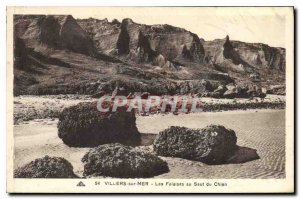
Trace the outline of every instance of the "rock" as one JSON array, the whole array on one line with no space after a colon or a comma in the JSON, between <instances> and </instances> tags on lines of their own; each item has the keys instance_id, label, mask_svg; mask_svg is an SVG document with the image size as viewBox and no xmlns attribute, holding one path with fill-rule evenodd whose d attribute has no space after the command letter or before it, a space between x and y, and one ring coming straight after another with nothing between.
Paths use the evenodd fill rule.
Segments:
<instances>
[{"instance_id":1,"label":"rock","mask_svg":"<svg viewBox=\"0 0 300 199\"><path fill-rule=\"evenodd\" d=\"M46 16L42 21L40 27L40 38L42 43L45 44L49 45L51 47L60 47L63 45L60 45L60 25L57 19L53 16Z\"/></svg>"},{"instance_id":2,"label":"rock","mask_svg":"<svg viewBox=\"0 0 300 199\"><path fill-rule=\"evenodd\" d=\"M220 92L218 91L215 91L211 92L205 93L201 96L205 97L220 98L224 97L222 96L224 95Z\"/></svg>"},{"instance_id":3,"label":"rock","mask_svg":"<svg viewBox=\"0 0 300 199\"><path fill-rule=\"evenodd\" d=\"M182 59L202 63L204 58L204 50L199 38L197 35L185 30L181 28L174 27L166 24L164 25L149 25L139 24L134 22L130 19L124 19L120 26L120 30L121 30L116 42L114 37L110 37L111 43L116 43L116 47L118 50L119 54L128 54L133 51L136 51L138 59L136 60L139 62L153 62L154 65L164 66L167 61L179 60ZM174 43L175 40L179 42Z\"/></svg>"},{"instance_id":4,"label":"rock","mask_svg":"<svg viewBox=\"0 0 300 199\"><path fill-rule=\"evenodd\" d=\"M287 94L286 93L286 89L285 85L271 85L269 89L267 90L267 94L283 95Z\"/></svg>"},{"instance_id":5,"label":"rock","mask_svg":"<svg viewBox=\"0 0 300 199\"><path fill-rule=\"evenodd\" d=\"M63 141L63 142L69 146L76 147L93 147L97 146L101 144L112 143L117 142L129 144L135 144L139 142L140 138L140 134L136 126L136 120L134 112L126 112L125 107L121 107L115 112L108 111L107 113L100 112L97 108L95 103L79 103L78 105L72 106L68 108L65 108L59 116L58 129L58 135ZM111 111L111 105L108 105L108 107Z\"/></svg>"},{"instance_id":6,"label":"rock","mask_svg":"<svg viewBox=\"0 0 300 199\"><path fill-rule=\"evenodd\" d=\"M161 68L171 71L175 71L176 69L176 68L173 63L169 62L171 61L166 61L165 65Z\"/></svg>"},{"instance_id":7,"label":"rock","mask_svg":"<svg viewBox=\"0 0 300 199\"><path fill-rule=\"evenodd\" d=\"M236 148L236 144L237 138L233 130L227 129L223 126L217 125L211 125L201 129L191 129L184 127L179 127L173 126L160 132L156 138L153 145L155 153L160 156L177 157L193 160L200 161L209 164L218 164L225 163L228 157L230 157L234 152Z\"/></svg>"},{"instance_id":8,"label":"rock","mask_svg":"<svg viewBox=\"0 0 300 199\"><path fill-rule=\"evenodd\" d=\"M149 99L147 98L151 95L150 94L149 92L143 92L141 95L141 99Z\"/></svg>"},{"instance_id":9,"label":"rock","mask_svg":"<svg viewBox=\"0 0 300 199\"><path fill-rule=\"evenodd\" d=\"M236 164L244 163L246 162L255 160L260 158L255 149L253 149L246 147L242 147L238 146L233 155L227 160L227 163Z\"/></svg>"},{"instance_id":10,"label":"rock","mask_svg":"<svg viewBox=\"0 0 300 199\"><path fill-rule=\"evenodd\" d=\"M226 87L228 90L227 89L223 95L224 98L230 98L228 99L239 98L248 98L249 96L253 96L255 92L254 90L253 92L249 90L247 86L233 85L227 85Z\"/></svg>"},{"instance_id":11,"label":"rock","mask_svg":"<svg viewBox=\"0 0 300 199\"><path fill-rule=\"evenodd\" d=\"M130 92L124 87L122 87L116 86L113 92L112 93L112 98L115 98L117 96L125 96L129 95Z\"/></svg>"},{"instance_id":12,"label":"rock","mask_svg":"<svg viewBox=\"0 0 300 199\"><path fill-rule=\"evenodd\" d=\"M228 35L227 34L224 45L223 46L223 54L224 58L229 59L236 65L237 65L239 66L237 67L243 69L240 71L244 71L243 70L244 65L243 67L244 62L243 61L240 57L240 56L235 50L230 40Z\"/></svg>"},{"instance_id":13,"label":"rock","mask_svg":"<svg viewBox=\"0 0 300 199\"><path fill-rule=\"evenodd\" d=\"M238 92L238 97L243 98L249 98L248 90L249 90L248 86L237 86Z\"/></svg>"},{"instance_id":14,"label":"rock","mask_svg":"<svg viewBox=\"0 0 300 199\"><path fill-rule=\"evenodd\" d=\"M263 91L263 88L259 86L255 85L251 85L249 88L248 92L247 90L248 97L257 97L264 98L266 97L265 88Z\"/></svg>"},{"instance_id":15,"label":"rock","mask_svg":"<svg viewBox=\"0 0 300 199\"><path fill-rule=\"evenodd\" d=\"M73 171L73 167L70 162L69 163L66 159L59 157L54 157L44 156L46 157L36 159L25 165L19 168L14 171L14 177L17 178L77 178Z\"/></svg>"},{"instance_id":16,"label":"rock","mask_svg":"<svg viewBox=\"0 0 300 199\"><path fill-rule=\"evenodd\" d=\"M75 19L69 15L14 15L14 66L18 70L14 70L14 93L19 95L24 94L29 95L62 94L80 94L91 95L102 90L109 94L114 88L111 84L107 90L97 88L96 81L101 79L101 83L108 84L116 79L125 79L128 83L125 89L126 96L131 92L149 92L154 95L199 94L212 92L212 96L219 97L220 92L213 92L216 88L214 81L225 85L229 83L251 83L251 74L258 74L263 82L266 80L268 85L285 83L285 49L271 47L264 44L248 43L230 40L229 36L224 39L216 39L212 41L205 41L195 34L185 29L168 25L154 25L138 24L129 19L124 19L121 23L116 20L110 22L106 19L100 20L91 18L85 19ZM55 70L46 70L52 65L59 68L60 73L54 74ZM286 90L282 88L276 91L268 91L275 94L284 94ZM211 85L201 85L201 80L209 81ZM80 77L81 81L74 81ZM142 81L145 85L138 85ZM177 82L183 83L178 86Z\"/></svg>"},{"instance_id":17,"label":"rock","mask_svg":"<svg viewBox=\"0 0 300 199\"><path fill-rule=\"evenodd\" d=\"M150 153L141 151L131 147L122 145L118 143L113 144L109 144L101 145L96 148L91 149L90 151L83 156L82 161L84 164L84 176L107 176L121 178L146 178L151 177L165 173L169 171L167 163L158 157Z\"/></svg>"},{"instance_id":18,"label":"rock","mask_svg":"<svg viewBox=\"0 0 300 199\"><path fill-rule=\"evenodd\" d=\"M249 76L250 79L254 82L260 82L261 80L259 73L251 73Z\"/></svg>"},{"instance_id":19,"label":"rock","mask_svg":"<svg viewBox=\"0 0 300 199\"><path fill-rule=\"evenodd\" d=\"M212 41L203 41L202 44L204 48L205 52L206 62L218 67L217 70L226 72L231 71L240 74L244 79L248 79L254 82L261 81L265 79L269 79L268 73L274 74L275 71L278 71L277 75L284 79L285 72L286 58L286 52L284 48L276 47L272 47L265 44L259 43L249 43L238 41L233 41L229 39L229 35L224 39L216 39ZM269 72L263 72L267 70Z\"/></svg>"},{"instance_id":20,"label":"rock","mask_svg":"<svg viewBox=\"0 0 300 199\"><path fill-rule=\"evenodd\" d=\"M98 92L92 95L91 97L94 98L99 98L105 95L107 93L103 91L99 91L101 92Z\"/></svg>"},{"instance_id":21,"label":"rock","mask_svg":"<svg viewBox=\"0 0 300 199\"><path fill-rule=\"evenodd\" d=\"M90 34L93 39L98 51L110 52L114 49L119 48L117 45L118 41L123 41L122 44L127 50L119 49L127 55L131 50L136 51L137 48L144 49L137 53L145 58L139 60L147 60L152 61L145 57L150 57L150 48L155 55L162 54L168 61L177 60L185 60L199 62L203 62L205 56L211 57L215 60L212 62L221 65L229 58L237 68L247 68L240 71L248 70L248 65L284 71L285 67L285 49L281 48L276 48L263 44L248 43L237 41L231 41L227 35L225 39L218 39L211 41L205 41L197 36L197 35L186 30L168 25L148 25L135 23L130 19L124 19L121 24L117 21L108 22L107 20L98 20L91 18L89 19L79 19L78 22L83 29ZM253 73L253 71L246 75L248 76ZM154 60L157 56L151 56ZM143 42L140 42L142 37ZM177 41L175 45L174 41Z\"/></svg>"},{"instance_id":22,"label":"rock","mask_svg":"<svg viewBox=\"0 0 300 199\"><path fill-rule=\"evenodd\" d=\"M237 86L231 83L226 85L227 90L234 90L236 87Z\"/></svg>"},{"instance_id":23,"label":"rock","mask_svg":"<svg viewBox=\"0 0 300 199\"><path fill-rule=\"evenodd\" d=\"M121 30L119 36L118 36L115 48L118 49L118 53L119 55L128 54L130 51L130 36L128 31L127 28L130 25L128 24L132 24L132 22L126 19L125 18L122 22L121 27L120 26Z\"/></svg>"},{"instance_id":24,"label":"rock","mask_svg":"<svg viewBox=\"0 0 300 199\"><path fill-rule=\"evenodd\" d=\"M256 90L254 86L253 85L249 85L248 87L247 94L248 96L253 97L255 96Z\"/></svg>"},{"instance_id":25,"label":"rock","mask_svg":"<svg viewBox=\"0 0 300 199\"><path fill-rule=\"evenodd\" d=\"M153 64L161 67L163 67L166 63L166 61L163 55L160 54L154 59Z\"/></svg>"},{"instance_id":26,"label":"rock","mask_svg":"<svg viewBox=\"0 0 300 199\"><path fill-rule=\"evenodd\" d=\"M258 97L261 98L265 98L266 97L266 93L262 93L262 92L258 94Z\"/></svg>"},{"instance_id":27,"label":"rock","mask_svg":"<svg viewBox=\"0 0 300 199\"><path fill-rule=\"evenodd\" d=\"M222 98L225 91L226 91L226 87L222 85L219 86L212 92L207 93L208 98L209 97L218 98Z\"/></svg>"},{"instance_id":28,"label":"rock","mask_svg":"<svg viewBox=\"0 0 300 199\"><path fill-rule=\"evenodd\" d=\"M225 99L226 98L232 99L238 96L237 89L235 88L231 90L227 90L223 95Z\"/></svg>"},{"instance_id":29,"label":"rock","mask_svg":"<svg viewBox=\"0 0 300 199\"><path fill-rule=\"evenodd\" d=\"M62 19L60 26L60 32L59 30L60 35L60 39L62 46L63 47L72 50L72 51L84 54L93 55L95 54L96 50L93 45L93 41L92 40L86 32L79 26L74 18L70 15L68 15Z\"/></svg>"},{"instance_id":30,"label":"rock","mask_svg":"<svg viewBox=\"0 0 300 199\"><path fill-rule=\"evenodd\" d=\"M17 68L25 68L26 65L28 61L28 53L25 44L23 40L16 36L14 36L14 67Z\"/></svg>"},{"instance_id":31,"label":"rock","mask_svg":"<svg viewBox=\"0 0 300 199\"><path fill-rule=\"evenodd\" d=\"M216 92L224 93L226 90L225 86L221 85L217 87L218 88L213 91Z\"/></svg>"},{"instance_id":32,"label":"rock","mask_svg":"<svg viewBox=\"0 0 300 199\"><path fill-rule=\"evenodd\" d=\"M121 24L117 19L113 19L111 23L113 24L120 25Z\"/></svg>"},{"instance_id":33,"label":"rock","mask_svg":"<svg viewBox=\"0 0 300 199\"><path fill-rule=\"evenodd\" d=\"M94 56L96 52L96 50L93 45L93 41L85 31L80 27L76 21L70 14L66 16L42 16L35 19L31 22L27 29L22 36L23 39L34 46L31 47L37 47L40 43L45 44L52 48L61 49L61 48L70 50L75 52L84 54Z\"/></svg>"},{"instance_id":34,"label":"rock","mask_svg":"<svg viewBox=\"0 0 300 199\"><path fill-rule=\"evenodd\" d=\"M271 84L270 89L274 90L272 89L285 89L285 85L272 85Z\"/></svg>"},{"instance_id":35,"label":"rock","mask_svg":"<svg viewBox=\"0 0 300 199\"><path fill-rule=\"evenodd\" d=\"M200 81L201 86L204 86L205 90L208 91L213 91L213 87L210 81L206 80L204 80L204 79Z\"/></svg>"},{"instance_id":36,"label":"rock","mask_svg":"<svg viewBox=\"0 0 300 199\"><path fill-rule=\"evenodd\" d=\"M85 32L87 32L94 42L94 46L96 47L98 52L101 51L109 54L114 52L116 48L118 38L121 31L121 27L120 29L121 24L118 20L114 19L111 23L106 20L102 20L91 18L87 19L77 19L78 24L83 28Z\"/></svg>"}]
</instances>

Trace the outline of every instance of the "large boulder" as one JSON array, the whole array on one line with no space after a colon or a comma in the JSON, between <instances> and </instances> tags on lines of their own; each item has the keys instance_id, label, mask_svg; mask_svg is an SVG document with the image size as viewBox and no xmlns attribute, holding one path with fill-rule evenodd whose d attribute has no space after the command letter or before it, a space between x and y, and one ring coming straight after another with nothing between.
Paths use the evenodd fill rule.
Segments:
<instances>
[{"instance_id":1,"label":"large boulder","mask_svg":"<svg viewBox=\"0 0 300 199\"><path fill-rule=\"evenodd\" d=\"M201 129L191 129L184 127L173 126L160 132L156 138L154 142L154 150L156 154L161 156L178 157L193 160L200 161L209 164L219 164L226 163L227 159L233 154L237 146L236 147L237 138L233 130L227 129L223 126L217 125L211 125Z\"/></svg>"},{"instance_id":2,"label":"large boulder","mask_svg":"<svg viewBox=\"0 0 300 199\"><path fill-rule=\"evenodd\" d=\"M46 157L36 159L25 165L19 168L14 171L14 177L17 178L77 178L73 171L73 167L70 162L69 163L66 159L59 157L54 157L44 156Z\"/></svg>"},{"instance_id":3,"label":"large boulder","mask_svg":"<svg viewBox=\"0 0 300 199\"><path fill-rule=\"evenodd\" d=\"M156 176L169 171L167 163L158 157L150 153L141 151L131 147L122 145L118 143L113 144L109 144L101 145L96 148L91 149L90 151L86 153L82 159L82 161L84 164L84 176L106 176L122 178L143 178Z\"/></svg>"},{"instance_id":4,"label":"large boulder","mask_svg":"<svg viewBox=\"0 0 300 199\"><path fill-rule=\"evenodd\" d=\"M78 103L80 104L70 107L63 110L59 117L58 128L58 135L63 141L63 142L69 146L78 147L95 147L101 144L111 143L118 142L128 144L137 144L140 140L140 134L136 126L136 118L134 112L126 112L125 107L119 109L115 112L109 111L105 113L100 112L97 108L95 103Z\"/></svg>"}]
</instances>

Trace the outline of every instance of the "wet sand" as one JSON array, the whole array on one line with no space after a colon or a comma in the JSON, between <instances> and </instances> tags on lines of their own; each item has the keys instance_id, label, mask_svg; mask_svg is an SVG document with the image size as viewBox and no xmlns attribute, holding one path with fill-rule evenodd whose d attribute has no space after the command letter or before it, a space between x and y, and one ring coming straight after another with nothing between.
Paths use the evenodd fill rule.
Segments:
<instances>
[{"instance_id":1,"label":"wet sand","mask_svg":"<svg viewBox=\"0 0 300 199\"><path fill-rule=\"evenodd\" d=\"M158 178L231 178L235 179L240 178L285 178L285 110L248 110L246 111L231 111L211 113L207 112L175 115L171 114L163 115L137 116L137 125L140 132L144 134L146 139L144 141L147 145L151 143L151 136L147 134L156 134L160 131L170 126L184 126L192 128L201 128L210 124L220 124L235 131L238 139L237 144L240 146L256 149L260 159L240 164L212 165L207 165L200 162L192 161L179 158L161 157L168 162L170 172L154 177ZM82 157L90 148L75 148L66 146L57 136L57 119L41 119L21 123L14 126L15 144L15 168L23 165L35 159L46 155L63 157L72 163L75 173L82 177L83 167L81 160Z\"/></svg>"}]
</instances>

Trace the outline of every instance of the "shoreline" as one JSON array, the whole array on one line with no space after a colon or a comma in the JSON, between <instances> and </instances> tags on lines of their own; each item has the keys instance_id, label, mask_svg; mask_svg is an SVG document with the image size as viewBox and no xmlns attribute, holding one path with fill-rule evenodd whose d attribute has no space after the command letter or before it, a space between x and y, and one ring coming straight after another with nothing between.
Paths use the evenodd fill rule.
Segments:
<instances>
[{"instance_id":1,"label":"shoreline","mask_svg":"<svg viewBox=\"0 0 300 199\"><path fill-rule=\"evenodd\" d=\"M81 102L94 102L95 100L88 96L84 95L58 95L48 96L50 95L42 96L24 95L22 96L14 97L14 124L16 124L25 121L30 121L36 119L58 118L59 114L63 109L77 104ZM239 111L264 110L264 109L271 110L281 110L285 109L285 96L268 95L265 99L256 98L252 99L236 98L238 99L226 99L204 98L199 98L199 102L203 104L202 111L199 112L213 112L235 111ZM147 117L150 115L165 115L172 114L176 115L187 114L194 114L198 112L176 113L169 113L171 112L162 113L158 108L156 110L150 113L137 113L136 116L143 116Z\"/></svg>"},{"instance_id":2,"label":"shoreline","mask_svg":"<svg viewBox=\"0 0 300 199\"><path fill-rule=\"evenodd\" d=\"M211 111L194 112L188 113L181 113L174 115L176 114L171 113L151 114L146 116L138 114L136 116L137 120L140 118L146 119L149 118L170 117L175 117L173 118L180 117L186 117L190 116L195 117L195 116L212 115L230 115L243 114L262 113L275 113L280 111L284 111L284 113L286 109L267 109L261 108L263 109L249 109L245 110L241 109L231 110ZM35 119L24 121L14 124L14 126L16 126L26 124L45 123L45 124L49 123L58 122L58 118L35 118Z\"/></svg>"}]
</instances>

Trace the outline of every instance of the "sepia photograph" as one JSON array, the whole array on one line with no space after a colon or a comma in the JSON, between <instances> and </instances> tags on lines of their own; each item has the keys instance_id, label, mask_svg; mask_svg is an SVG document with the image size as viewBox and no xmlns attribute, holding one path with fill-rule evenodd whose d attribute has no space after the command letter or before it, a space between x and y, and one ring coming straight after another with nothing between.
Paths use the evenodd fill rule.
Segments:
<instances>
[{"instance_id":1,"label":"sepia photograph","mask_svg":"<svg viewBox=\"0 0 300 199\"><path fill-rule=\"evenodd\" d=\"M7 190L12 193L25 192L88 192L142 193L211 192L215 193L230 192L273 192L290 193L294 190L294 7L7 7L7 118Z\"/></svg>"}]
</instances>

